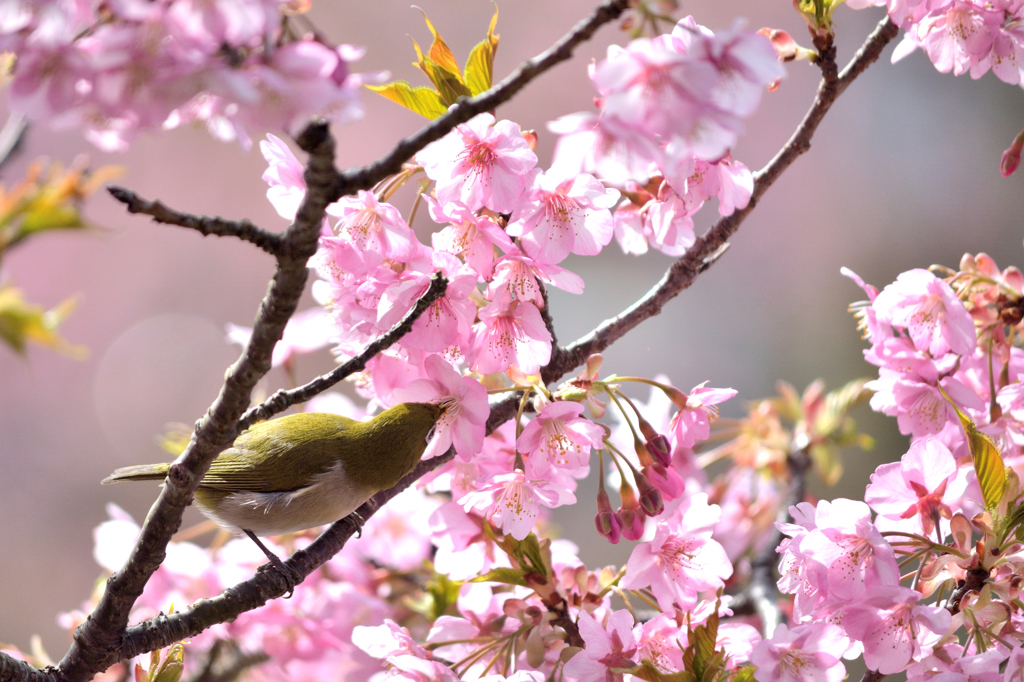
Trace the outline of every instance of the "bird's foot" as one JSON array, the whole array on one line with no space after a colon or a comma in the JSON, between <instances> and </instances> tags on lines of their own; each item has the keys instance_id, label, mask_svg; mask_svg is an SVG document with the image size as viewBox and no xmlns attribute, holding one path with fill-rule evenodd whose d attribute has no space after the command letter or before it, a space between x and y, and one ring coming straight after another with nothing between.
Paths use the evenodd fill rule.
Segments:
<instances>
[{"instance_id":1,"label":"bird's foot","mask_svg":"<svg viewBox=\"0 0 1024 682\"><path fill-rule=\"evenodd\" d=\"M349 522L349 523L353 525L355 534L357 538L361 538L361 534L362 528L365 524L365 519L357 512L353 510L346 518Z\"/></svg>"},{"instance_id":2,"label":"bird's foot","mask_svg":"<svg viewBox=\"0 0 1024 682\"><path fill-rule=\"evenodd\" d=\"M304 578L299 571L283 562L260 541L251 531L243 529L244 533L255 542L258 547L262 550L269 560L269 564L263 564L257 568L257 572L261 573L272 569L277 571L279 575L283 577L286 583L287 591L285 598L291 598L294 592L294 588L301 583Z\"/></svg>"}]
</instances>

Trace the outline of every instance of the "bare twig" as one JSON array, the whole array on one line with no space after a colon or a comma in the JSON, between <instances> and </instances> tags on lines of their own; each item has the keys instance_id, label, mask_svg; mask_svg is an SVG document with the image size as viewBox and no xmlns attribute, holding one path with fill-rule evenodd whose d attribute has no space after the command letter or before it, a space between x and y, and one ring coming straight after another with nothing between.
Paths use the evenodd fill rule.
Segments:
<instances>
[{"instance_id":1,"label":"bare twig","mask_svg":"<svg viewBox=\"0 0 1024 682\"><path fill-rule=\"evenodd\" d=\"M202 669L187 682L233 682L247 669L270 660L270 656L263 651L251 652L243 651L236 643L230 640L217 640L213 645L208 653Z\"/></svg>"},{"instance_id":2,"label":"bare twig","mask_svg":"<svg viewBox=\"0 0 1024 682\"><path fill-rule=\"evenodd\" d=\"M798 157L809 149L811 140L819 124L838 96L867 66L877 59L885 45L897 35L898 27L887 18L879 24L844 70L836 76L831 76L823 65L824 76L811 107L788 142L764 168L754 174L754 188L748 205L721 219L680 258L672 264L657 284L644 296L618 315L604 322L587 335L554 353L551 361L542 373L545 381L552 382L583 364L589 355L600 352L643 321L658 314L666 303L691 285L702 271L721 255L719 251L755 207L761 196Z\"/></svg>"},{"instance_id":3,"label":"bare twig","mask_svg":"<svg viewBox=\"0 0 1024 682\"><path fill-rule=\"evenodd\" d=\"M528 83L560 62L568 60L576 47L586 41L603 25L617 19L630 4L630 0L606 0L567 34L545 52L521 64L514 72L492 88L472 98L463 98L447 112L414 134L398 142L395 147L382 158L368 165L351 169L338 174L334 191L337 198L360 189L368 189L388 176L399 172L403 164L429 143L441 138L456 126L469 120L478 114L494 110L499 105L508 101Z\"/></svg>"},{"instance_id":4,"label":"bare twig","mask_svg":"<svg viewBox=\"0 0 1024 682\"><path fill-rule=\"evenodd\" d=\"M378 354L392 345L410 331L415 321L439 298L445 294L448 280L439 273L435 273L428 289L401 321L387 332L368 344L364 350L356 356L343 363L330 372L316 378L304 385L290 390L279 390L261 404L252 408L245 413L239 422L239 430L247 428L255 422L267 419L293 405L304 402L321 393L356 372L362 371L370 360Z\"/></svg>"},{"instance_id":5,"label":"bare twig","mask_svg":"<svg viewBox=\"0 0 1024 682\"><path fill-rule=\"evenodd\" d=\"M108 186L108 192L124 204L130 213L139 213L151 216L155 222L180 226L193 229L204 235L231 236L250 242L272 255L276 255L281 247L282 236L258 227L249 220L231 221L216 217L210 217L180 212L169 208L159 201L146 201L133 192L120 186Z\"/></svg>"}]
</instances>

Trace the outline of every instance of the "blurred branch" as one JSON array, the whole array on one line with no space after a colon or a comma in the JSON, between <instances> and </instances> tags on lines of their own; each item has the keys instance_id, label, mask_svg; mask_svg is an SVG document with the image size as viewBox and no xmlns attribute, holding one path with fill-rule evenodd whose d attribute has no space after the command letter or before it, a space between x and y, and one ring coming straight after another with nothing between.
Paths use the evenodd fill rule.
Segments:
<instances>
[{"instance_id":1,"label":"blurred branch","mask_svg":"<svg viewBox=\"0 0 1024 682\"><path fill-rule=\"evenodd\" d=\"M118 186L108 186L108 190L113 197L125 204L129 213L138 213L151 216L155 222L180 226L193 229L204 235L233 236L253 244L272 255L277 255L281 248L282 236L258 227L249 220L231 221L216 217L210 217L180 212L169 208L159 201L147 201L128 189Z\"/></svg>"},{"instance_id":2,"label":"blurred branch","mask_svg":"<svg viewBox=\"0 0 1024 682\"><path fill-rule=\"evenodd\" d=\"M245 652L235 642L228 640L217 640L213 645L208 653L203 668L187 682L233 682L247 669L270 660L270 656L263 651L251 652Z\"/></svg>"},{"instance_id":3,"label":"blurred branch","mask_svg":"<svg viewBox=\"0 0 1024 682\"><path fill-rule=\"evenodd\" d=\"M27 121L24 115L11 113L0 132L0 169L16 156L28 127Z\"/></svg>"},{"instance_id":4,"label":"blurred branch","mask_svg":"<svg viewBox=\"0 0 1024 682\"><path fill-rule=\"evenodd\" d=\"M330 372L316 378L304 385L290 390L279 390L261 404L248 410L239 421L239 431L244 430L256 422L268 419L272 416L296 404L304 402L323 392L356 372L362 371L372 358L395 343L411 330L413 324L426 310L431 304L446 293L448 280L438 272L434 274L428 289L401 321L384 334L369 343L361 353L338 366Z\"/></svg>"}]
</instances>

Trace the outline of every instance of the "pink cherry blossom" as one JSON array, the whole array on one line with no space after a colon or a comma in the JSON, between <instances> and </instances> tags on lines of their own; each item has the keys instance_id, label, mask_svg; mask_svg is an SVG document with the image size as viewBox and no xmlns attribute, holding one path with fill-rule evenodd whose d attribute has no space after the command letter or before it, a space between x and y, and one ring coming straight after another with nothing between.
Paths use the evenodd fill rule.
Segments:
<instances>
[{"instance_id":1,"label":"pink cherry blossom","mask_svg":"<svg viewBox=\"0 0 1024 682\"><path fill-rule=\"evenodd\" d=\"M397 209L389 204L379 202L373 193L361 190L354 196L345 197L327 207L327 214L339 218L334 227L338 239L351 248L346 252L351 257L340 264L345 270L365 272L380 265L386 260L404 261L410 259L415 253L416 237Z\"/></svg>"},{"instance_id":2,"label":"pink cherry blossom","mask_svg":"<svg viewBox=\"0 0 1024 682\"><path fill-rule=\"evenodd\" d=\"M550 360L552 338L543 321L537 308L533 303L511 299L505 290L499 290L494 300L481 309L478 314L480 321L473 328L473 338L470 346L466 351L471 368L475 371L485 374L504 371L513 365L526 374L534 374Z\"/></svg>"},{"instance_id":3,"label":"pink cherry blossom","mask_svg":"<svg viewBox=\"0 0 1024 682\"><path fill-rule=\"evenodd\" d=\"M530 463L530 469L534 476L543 476L550 467L561 467L573 472L588 465L591 448L599 448L603 446L604 429L581 416L585 406L581 403L559 401L550 403L543 408L538 416L524 428L517 442L517 446Z\"/></svg>"},{"instance_id":4,"label":"pink cherry blossom","mask_svg":"<svg viewBox=\"0 0 1024 682\"><path fill-rule=\"evenodd\" d=\"M582 174L565 179L550 173L539 173L513 212L507 231L510 236L520 237L525 253L541 263L558 264L571 252L581 255L596 255L612 240L613 224L609 209L616 204L620 196L617 190L606 188L591 175Z\"/></svg>"},{"instance_id":5,"label":"pink cherry blossom","mask_svg":"<svg viewBox=\"0 0 1024 682\"><path fill-rule=\"evenodd\" d=\"M539 308L543 308L544 300L538 280L571 293L580 294L584 289L584 280L574 273L556 265L541 263L525 255L517 246L495 261L493 276L488 286L488 299L495 300L500 289L506 290L510 298L522 301L531 302Z\"/></svg>"},{"instance_id":6,"label":"pink cherry blossom","mask_svg":"<svg viewBox=\"0 0 1024 682\"><path fill-rule=\"evenodd\" d=\"M977 344L974 322L961 301L947 284L927 270L915 269L900 274L896 281L883 289L872 304L879 321L906 329L916 348L929 352L934 356L939 356L951 351L959 355L968 355L973 352Z\"/></svg>"},{"instance_id":7,"label":"pink cherry blossom","mask_svg":"<svg viewBox=\"0 0 1024 682\"><path fill-rule=\"evenodd\" d=\"M839 498L831 502L819 501L815 515L816 527L800 542L800 550L827 567L828 590L831 595L843 600L858 600L870 590L898 585L900 573L893 550L872 522L869 507L862 502Z\"/></svg>"},{"instance_id":8,"label":"pink cherry blossom","mask_svg":"<svg viewBox=\"0 0 1024 682\"><path fill-rule=\"evenodd\" d=\"M531 531L536 522L541 505L551 508L575 502L575 496L569 491L544 480L529 480L521 470L510 473L491 476L478 484L476 492L470 492L458 501L466 510L479 509L505 533L519 540L524 539Z\"/></svg>"},{"instance_id":9,"label":"pink cherry blossom","mask_svg":"<svg viewBox=\"0 0 1024 682\"><path fill-rule=\"evenodd\" d=\"M516 248L505 232L487 216L477 216L459 202L452 202L442 207L429 196L425 197L432 219L438 223L450 223L446 228L432 235L432 244L435 250L463 257L466 263L485 280L490 277L495 256L495 245L507 253Z\"/></svg>"},{"instance_id":10,"label":"pink cherry blossom","mask_svg":"<svg viewBox=\"0 0 1024 682\"><path fill-rule=\"evenodd\" d=\"M611 614L607 620L607 624L603 627L588 611L581 611L577 623L581 636L587 645L567 662L564 669L566 676L578 682L603 682L617 678L613 671L620 668L630 668L636 665L635 658L639 646L633 631L633 616L628 610L620 610Z\"/></svg>"},{"instance_id":11,"label":"pink cherry blossom","mask_svg":"<svg viewBox=\"0 0 1024 682\"><path fill-rule=\"evenodd\" d=\"M783 624L778 626L771 638L760 640L751 653L750 662L758 667L753 675L758 682L840 682L847 674L840 655L846 648L845 635L838 626L818 621L790 628Z\"/></svg>"},{"instance_id":12,"label":"pink cherry blossom","mask_svg":"<svg viewBox=\"0 0 1024 682\"><path fill-rule=\"evenodd\" d=\"M443 454L452 444L460 458L468 460L482 449L489 408L486 389L478 382L469 377L464 377L439 355L429 355L423 363L427 378L414 380L405 388L394 391L395 400L399 402L439 402L447 404L445 412L439 420L423 457L427 459Z\"/></svg>"},{"instance_id":13,"label":"pink cherry blossom","mask_svg":"<svg viewBox=\"0 0 1024 682\"><path fill-rule=\"evenodd\" d=\"M627 563L626 572L621 584L624 589L650 588L662 609L671 610L675 605L684 610L693 609L699 592L719 588L732 573L732 566L722 546L711 537L714 526L719 522L720 511L717 505L707 505L707 494L699 493L690 497L685 505L681 506L672 520L658 522L653 540L637 544Z\"/></svg>"},{"instance_id":14,"label":"pink cherry blossom","mask_svg":"<svg viewBox=\"0 0 1024 682\"><path fill-rule=\"evenodd\" d=\"M286 143L272 134L268 134L266 140L260 142L260 149L269 166L261 178L271 186L267 191L268 199L282 218L293 220L305 194L306 186L303 175L304 168Z\"/></svg>"},{"instance_id":15,"label":"pink cherry blossom","mask_svg":"<svg viewBox=\"0 0 1024 682\"><path fill-rule=\"evenodd\" d=\"M671 425L676 437L678 445L682 447L691 447L698 441L706 440L710 434L710 422L717 418L718 412L716 405L729 399L738 393L733 389L720 389L706 387L707 381L693 388L685 398L685 407L681 406L679 411L672 420Z\"/></svg>"},{"instance_id":16,"label":"pink cherry blossom","mask_svg":"<svg viewBox=\"0 0 1024 682\"><path fill-rule=\"evenodd\" d=\"M484 113L459 126L441 139L429 145L417 154L416 159L424 168L428 177L437 183L436 193L438 202L443 205L453 201L459 201L472 211L486 207L498 213L511 213L524 190L529 172L537 165L537 157L530 149L518 126L507 119L497 122L491 114Z\"/></svg>"},{"instance_id":17,"label":"pink cherry blossom","mask_svg":"<svg viewBox=\"0 0 1024 682\"><path fill-rule=\"evenodd\" d=\"M966 477L958 475L958 467L950 451L937 439L928 437L913 441L908 452L903 456L900 462L884 464L877 468L865 493L865 501L881 516L893 520L886 523L885 530L899 530L933 536L937 527L948 529L948 520L960 507L959 500L966 490Z\"/></svg>"},{"instance_id":18,"label":"pink cherry blossom","mask_svg":"<svg viewBox=\"0 0 1024 682\"><path fill-rule=\"evenodd\" d=\"M928 606L920 604L921 594L908 588L892 586L876 588L859 596L861 600L848 608L843 621L843 626L849 636L863 643L865 664L871 669L887 675L896 673L906 669L912 661L919 660L931 650L928 632L932 637L945 635L950 628L951 618L950 612L939 606Z\"/></svg>"}]
</instances>

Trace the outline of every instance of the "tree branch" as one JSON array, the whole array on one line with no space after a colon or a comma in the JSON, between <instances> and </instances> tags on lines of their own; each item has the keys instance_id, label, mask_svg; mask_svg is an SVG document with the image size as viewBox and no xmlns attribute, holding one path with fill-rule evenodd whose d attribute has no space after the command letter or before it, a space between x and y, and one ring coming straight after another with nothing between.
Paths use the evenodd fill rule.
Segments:
<instances>
[{"instance_id":1,"label":"tree branch","mask_svg":"<svg viewBox=\"0 0 1024 682\"><path fill-rule=\"evenodd\" d=\"M575 48L587 40L603 25L617 19L630 4L630 0L607 0L545 52L521 64L514 72L492 88L472 98L463 98L446 113L422 128L414 134L398 142L395 147L382 158L368 165L354 168L338 174L334 188L335 199L359 189L368 189L383 179L400 171L403 164L430 143L444 136L458 125L469 120L478 114L494 110L499 105L508 101L528 83L560 62L570 59Z\"/></svg>"},{"instance_id":2,"label":"tree branch","mask_svg":"<svg viewBox=\"0 0 1024 682\"><path fill-rule=\"evenodd\" d=\"M284 233L277 257L277 267L256 319L252 336L238 360L229 368L221 391L207 413L197 424L190 443L182 454L171 466L160 495L143 524L139 538L124 567L108 579L107 588L88 620L75 631L72 645L62 661L51 672L57 679L69 682L88 679L118 660L130 611L149 578L164 560L167 543L179 527L184 509L191 501L193 492L214 458L235 440L239 418L248 406L254 386L269 369L272 350L296 308L307 278L306 262L315 252L325 208L331 201L326 194L336 173L333 165L334 143L324 122L310 125L298 140L299 146L311 156L304 175L308 189L293 224ZM272 571L267 576L283 583L283 578Z\"/></svg>"},{"instance_id":3,"label":"tree branch","mask_svg":"<svg viewBox=\"0 0 1024 682\"><path fill-rule=\"evenodd\" d=\"M231 221L216 217L203 216L176 211L167 207L161 201L147 201L128 189L115 185L106 188L112 196L126 205L127 210L131 213L138 213L151 216L155 222L180 226L193 229L204 235L233 236L253 244L272 255L276 255L281 248L282 236L258 227L249 220Z\"/></svg>"},{"instance_id":4,"label":"tree branch","mask_svg":"<svg viewBox=\"0 0 1024 682\"><path fill-rule=\"evenodd\" d=\"M239 431L244 430L257 421L265 420L293 405L307 401L355 373L363 370L368 362L379 353L388 348L410 331L415 321L439 298L445 294L448 282L439 272L434 274L429 288L402 320L384 334L369 343L361 353L338 366L330 372L316 378L304 385L290 390L279 390L261 404L252 408L245 413L239 422Z\"/></svg>"},{"instance_id":5,"label":"tree branch","mask_svg":"<svg viewBox=\"0 0 1024 682\"><path fill-rule=\"evenodd\" d=\"M681 257L671 265L658 283L643 297L616 316L604 322L587 335L554 353L551 361L543 372L544 381L551 382L582 365L591 354L602 351L644 320L659 314L666 303L693 284L699 274L719 257L729 238L756 206L759 199L775 181L798 157L809 149L811 140L819 124L836 99L856 77L878 58L884 46L896 36L899 28L886 17L876 28L841 74L834 76L834 47L824 54L822 68L824 76L812 105L788 142L764 168L754 174L754 188L748 205L721 219Z\"/></svg>"}]
</instances>

